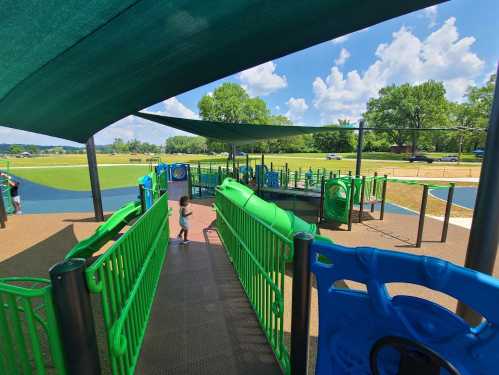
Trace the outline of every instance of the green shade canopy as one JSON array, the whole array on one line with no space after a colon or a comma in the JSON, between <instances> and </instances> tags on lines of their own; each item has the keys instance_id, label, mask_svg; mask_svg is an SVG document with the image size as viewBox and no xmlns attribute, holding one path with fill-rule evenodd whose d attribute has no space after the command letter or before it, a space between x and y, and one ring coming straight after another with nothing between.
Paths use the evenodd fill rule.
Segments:
<instances>
[{"instance_id":1,"label":"green shade canopy","mask_svg":"<svg viewBox=\"0 0 499 375\"><path fill-rule=\"evenodd\" d=\"M0 10L0 125L59 137L83 143L93 134L119 119L162 100L258 64L412 11L442 2L442 0L291 0L284 1L242 0L195 1L119 0L50 0L44 1L19 0L3 2Z\"/></svg>"},{"instance_id":2,"label":"green shade canopy","mask_svg":"<svg viewBox=\"0 0 499 375\"><path fill-rule=\"evenodd\" d=\"M343 129L339 127L301 126L265 125L241 124L236 124L179 118L140 112L135 114L136 116L180 130L209 138L217 139L228 143L237 144L249 143L260 140L287 137L297 135L324 132L329 132Z\"/></svg>"}]
</instances>

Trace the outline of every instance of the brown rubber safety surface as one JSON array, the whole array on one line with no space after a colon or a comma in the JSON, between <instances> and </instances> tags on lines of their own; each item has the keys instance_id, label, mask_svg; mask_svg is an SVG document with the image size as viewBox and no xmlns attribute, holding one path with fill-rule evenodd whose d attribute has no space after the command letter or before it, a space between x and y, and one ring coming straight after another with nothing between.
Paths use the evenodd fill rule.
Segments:
<instances>
[{"instance_id":1,"label":"brown rubber safety surface","mask_svg":"<svg viewBox=\"0 0 499 375\"><path fill-rule=\"evenodd\" d=\"M170 201L173 212L170 223L172 239L163 271L161 275L149 325L147 329L139 361L135 373L140 374L214 374L282 374L253 311L221 243L216 232L209 227L216 218L209 200L194 200L191 205L193 214L190 220L191 230L189 234L190 244L184 245L174 239L179 230L178 219L178 202Z\"/></svg>"}]
</instances>

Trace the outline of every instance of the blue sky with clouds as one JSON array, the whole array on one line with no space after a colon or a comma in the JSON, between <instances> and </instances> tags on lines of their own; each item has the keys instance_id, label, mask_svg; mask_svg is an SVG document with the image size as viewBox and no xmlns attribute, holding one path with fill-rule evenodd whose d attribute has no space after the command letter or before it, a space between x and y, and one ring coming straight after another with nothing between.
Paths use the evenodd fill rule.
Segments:
<instances>
[{"instance_id":1,"label":"blue sky with clouds","mask_svg":"<svg viewBox=\"0 0 499 375\"><path fill-rule=\"evenodd\" d=\"M296 124L319 125L334 122L340 118L356 121L364 110L367 100L375 95L380 88L389 84L407 82L414 83L432 79L444 82L449 100L460 101L469 84L482 84L495 69L499 58L499 33L497 28L498 0L452 0L446 3L400 17L352 34L330 41L264 64L196 89L152 106L146 110L179 117L197 118L197 103L202 96L212 91L223 81L241 83L251 96L257 95L266 100L273 113L287 116ZM154 143L163 143L165 138L180 132L133 117L129 117L110 126L96 135L96 142L100 144L111 143L116 136L126 140L134 138ZM60 139L0 127L0 143L74 144Z\"/></svg>"}]
</instances>

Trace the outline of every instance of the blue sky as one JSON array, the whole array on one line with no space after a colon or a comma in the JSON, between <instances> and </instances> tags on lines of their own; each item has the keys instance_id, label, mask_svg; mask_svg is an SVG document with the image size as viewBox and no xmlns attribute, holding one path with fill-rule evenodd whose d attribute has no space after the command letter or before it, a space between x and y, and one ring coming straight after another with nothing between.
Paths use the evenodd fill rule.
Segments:
<instances>
[{"instance_id":1,"label":"blue sky","mask_svg":"<svg viewBox=\"0 0 499 375\"><path fill-rule=\"evenodd\" d=\"M242 84L251 96L259 95L267 102L273 113L288 116L296 124L319 125L334 122L341 118L357 121L364 109L366 101L375 95L380 88L388 84L408 82L415 83L430 79L443 81L450 100L460 101L469 84L482 84L495 69L499 58L499 32L497 28L498 0L453 0L446 3L391 20L335 40L326 42L209 84L152 106L146 110L174 116L197 118L197 102L204 95L211 92L225 80ZM96 134L96 142L100 144L111 143L116 136L127 140L135 137L141 140L159 144L169 136L182 133L135 117L127 117ZM50 137L0 127L0 143L75 144L70 142Z\"/></svg>"}]
</instances>

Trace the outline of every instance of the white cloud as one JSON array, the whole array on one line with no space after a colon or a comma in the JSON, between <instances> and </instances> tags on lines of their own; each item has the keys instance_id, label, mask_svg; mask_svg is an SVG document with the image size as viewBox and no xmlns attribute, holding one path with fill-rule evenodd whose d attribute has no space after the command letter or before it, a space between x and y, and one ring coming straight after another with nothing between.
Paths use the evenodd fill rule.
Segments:
<instances>
[{"instance_id":1,"label":"white cloud","mask_svg":"<svg viewBox=\"0 0 499 375\"><path fill-rule=\"evenodd\" d=\"M115 138L122 138L125 142L134 139L155 144L163 144L168 137L179 135L191 135L188 133L184 132L134 116L129 116L114 123L96 134L96 143L101 144L109 144L113 142ZM165 100L162 104L163 108L159 111L147 111L149 112L168 116L195 119L200 118L197 114L188 108L175 97Z\"/></svg>"},{"instance_id":2,"label":"white cloud","mask_svg":"<svg viewBox=\"0 0 499 375\"><path fill-rule=\"evenodd\" d=\"M380 44L375 53L377 60L365 71L359 73L356 69L345 74L336 66L332 67L328 76L324 79L317 76L313 82L314 98L314 105L320 112L324 122L333 122L340 118L348 118L357 119L365 109L365 105L369 98L376 97L380 88L390 84L400 84L406 82L417 83L430 79L438 80L443 82L447 91L447 97L451 100L462 100L466 89L482 72L485 63L470 49L476 40L472 37L460 37L457 30L455 18L450 18L439 29L432 33L425 39L421 40L405 27L394 33L390 43Z\"/></svg>"},{"instance_id":3,"label":"white cloud","mask_svg":"<svg viewBox=\"0 0 499 375\"><path fill-rule=\"evenodd\" d=\"M191 119L199 119L199 116L179 101L175 96L163 102L165 109L160 113L167 116L184 118Z\"/></svg>"},{"instance_id":4,"label":"white cloud","mask_svg":"<svg viewBox=\"0 0 499 375\"><path fill-rule=\"evenodd\" d=\"M347 41L350 37L350 35L344 35L342 36L341 36L331 40L332 43L335 44L341 44Z\"/></svg>"},{"instance_id":5,"label":"white cloud","mask_svg":"<svg viewBox=\"0 0 499 375\"><path fill-rule=\"evenodd\" d=\"M431 28L435 27L437 23L436 21L437 19L438 9L438 5L435 5L428 7L423 10L423 16L428 19L429 22L428 27Z\"/></svg>"},{"instance_id":6,"label":"white cloud","mask_svg":"<svg viewBox=\"0 0 499 375\"><path fill-rule=\"evenodd\" d=\"M287 81L286 76L275 74L276 66L272 61L270 61L258 66L245 70L239 74L239 78L242 83L242 87L252 96L264 96L272 93L280 89L287 87Z\"/></svg>"},{"instance_id":7,"label":"white cloud","mask_svg":"<svg viewBox=\"0 0 499 375\"><path fill-rule=\"evenodd\" d=\"M59 138L53 137L31 132L0 126L0 143L15 144L25 144L48 145L57 145L55 146L63 145L74 146L78 147L83 145L71 141Z\"/></svg>"},{"instance_id":8,"label":"white cloud","mask_svg":"<svg viewBox=\"0 0 499 375\"><path fill-rule=\"evenodd\" d=\"M305 99L303 98L297 98L291 97L286 103L289 109L285 115L287 117L291 120L294 121L298 121L302 119L304 114L307 110L309 107L306 103Z\"/></svg>"},{"instance_id":9,"label":"white cloud","mask_svg":"<svg viewBox=\"0 0 499 375\"><path fill-rule=\"evenodd\" d=\"M347 49L343 48L342 48L339 55L337 59L335 59L335 65L340 66L344 64L349 58L351 55L349 51Z\"/></svg>"}]
</instances>

